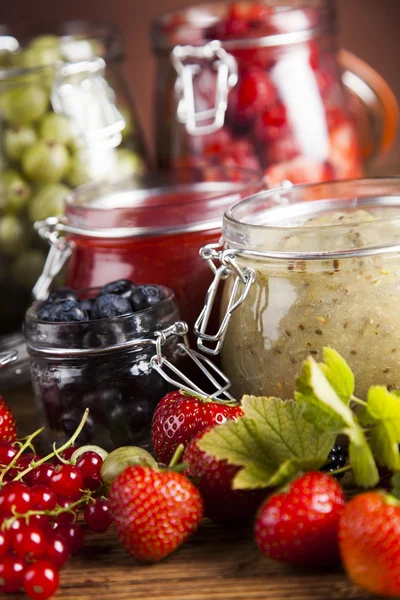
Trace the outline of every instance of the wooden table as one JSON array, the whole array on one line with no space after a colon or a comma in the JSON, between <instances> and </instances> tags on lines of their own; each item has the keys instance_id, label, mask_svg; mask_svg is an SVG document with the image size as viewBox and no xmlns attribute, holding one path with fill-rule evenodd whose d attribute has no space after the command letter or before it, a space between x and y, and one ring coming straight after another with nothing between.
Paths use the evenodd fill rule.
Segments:
<instances>
[{"instance_id":1,"label":"wooden table","mask_svg":"<svg viewBox=\"0 0 400 600\"><path fill-rule=\"evenodd\" d=\"M120 546L113 530L101 535L88 532L84 546L80 553L69 560L61 575L60 589L57 595L58 600L214 600L359 600L372 597L352 585L341 570L319 572L300 569L294 569L266 559L258 550L252 538L251 527L222 528L206 522L186 545L158 564L146 566L137 564ZM29 388L10 391L4 394L18 421L20 436L33 431L37 418ZM25 596L12 594L0 597L17 600Z\"/></svg>"}]
</instances>

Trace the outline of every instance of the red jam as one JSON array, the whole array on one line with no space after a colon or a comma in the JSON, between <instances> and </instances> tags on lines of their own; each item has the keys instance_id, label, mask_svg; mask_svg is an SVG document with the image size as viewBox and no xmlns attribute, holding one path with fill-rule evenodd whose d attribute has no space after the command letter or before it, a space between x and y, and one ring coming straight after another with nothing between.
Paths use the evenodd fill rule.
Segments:
<instances>
[{"instance_id":1,"label":"red jam","mask_svg":"<svg viewBox=\"0 0 400 600\"><path fill-rule=\"evenodd\" d=\"M228 182L218 181L147 190L123 189L119 186L111 187L106 194L94 187L90 198L80 199L77 191L74 201L67 206L66 214L69 225L81 228L86 234L69 234L74 243L74 249L68 265L67 284L75 289L103 286L108 281L127 278L137 283L154 283L170 287L175 293L183 319L192 325L203 306L205 293L212 278L211 270L205 261L200 258L199 249L205 244L218 242L224 210L249 194L259 191L264 186L256 174L236 169L235 173L241 173L242 182Z\"/></svg>"},{"instance_id":2,"label":"red jam","mask_svg":"<svg viewBox=\"0 0 400 600\"><path fill-rule=\"evenodd\" d=\"M362 170L360 152L355 127L341 83L337 61L334 34L329 29L332 16L328 9L319 11L316 3L301 3L298 8L267 5L263 2L235 2L230 4L215 3L169 14L162 18L156 30L156 49L188 44L201 46L212 40L220 40L224 49L236 58L238 70L238 82L229 93L224 126L214 133L203 135L190 135L176 119L160 111L158 126L158 157L160 165L199 165L210 161L220 164L262 169L269 178L270 185L276 185L285 180L290 180L293 184L358 177ZM195 62L199 66L193 78L193 88L196 111L205 111L215 106L216 88L216 74L215 65L204 60L187 59L187 63ZM175 96L174 75L162 78L168 90L160 85L157 100L170 115ZM287 43L282 40L300 33L307 34L303 40ZM161 62L160 69L166 69L166 62ZM268 45L273 37L276 41L272 45ZM315 35L310 32L317 29L319 33Z\"/></svg>"}]
</instances>

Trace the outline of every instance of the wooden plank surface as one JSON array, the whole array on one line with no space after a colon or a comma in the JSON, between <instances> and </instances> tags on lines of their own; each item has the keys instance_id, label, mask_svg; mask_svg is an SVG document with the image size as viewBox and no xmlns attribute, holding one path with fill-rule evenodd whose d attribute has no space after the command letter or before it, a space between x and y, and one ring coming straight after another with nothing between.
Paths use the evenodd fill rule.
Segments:
<instances>
[{"instance_id":1,"label":"wooden plank surface","mask_svg":"<svg viewBox=\"0 0 400 600\"><path fill-rule=\"evenodd\" d=\"M222 528L206 522L186 545L158 564L145 566L137 564L120 546L113 530L101 535L87 532L85 545L79 554L70 559L61 573L60 589L57 595L58 600L288 600L360 600L372 597L352 585L340 569L320 572L293 568L268 560L258 551L252 538L251 526L236 528ZM29 387L4 393L18 421L20 436L31 432L37 423L37 418ZM19 600L25 596L12 594L0 596L11 600Z\"/></svg>"}]
</instances>

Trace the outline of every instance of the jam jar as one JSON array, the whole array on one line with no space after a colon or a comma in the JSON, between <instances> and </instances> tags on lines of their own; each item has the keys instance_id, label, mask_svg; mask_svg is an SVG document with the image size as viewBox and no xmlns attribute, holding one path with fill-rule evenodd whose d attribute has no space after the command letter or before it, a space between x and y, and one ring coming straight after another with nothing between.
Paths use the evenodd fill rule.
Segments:
<instances>
[{"instance_id":1,"label":"jam jar","mask_svg":"<svg viewBox=\"0 0 400 600\"><path fill-rule=\"evenodd\" d=\"M372 383L400 389L400 315L398 308L400 297L400 178L366 179L284 187L260 193L241 202L226 212L223 225L224 249L202 248L202 256L211 262L216 272L213 288L224 279L221 310L221 326L216 335L208 332L207 323L212 304L211 294L195 326L199 347L213 354L220 352L224 373L231 379L233 396L240 397L243 393L293 398L294 384L303 361L310 355L321 361L323 346L333 347L347 360L355 375L356 395L363 398Z\"/></svg>"},{"instance_id":2,"label":"jam jar","mask_svg":"<svg viewBox=\"0 0 400 600\"><path fill-rule=\"evenodd\" d=\"M398 106L393 94L384 81L361 61L344 50L338 55L334 3L330 0L257 0L207 3L177 10L160 17L154 24L152 32L153 48L158 60L158 71L155 103L157 160L160 166L202 164L209 161L252 168L263 168L272 187L287 179L295 184L357 177L363 172L363 159L382 156L393 143L397 126ZM355 116L361 130L357 136Z\"/></svg>"},{"instance_id":3,"label":"jam jar","mask_svg":"<svg viewBox=\"0 0 400 600\"><path fill-rule=\"evenodd\" d=\"M75 289L101 286L111 280L127 278L137 283L154 283L168 286L174 291L184 320L191 326L199 312L211 277L210 271L199 256L199 248L205 244L219 242L223 212L247 195L265 189L265 183L260 173L233 167L209 167L202 169L181 169L169 174L153 174L140 180L78 188L67 199L65 217L61 219L51 219L37 224L40 234L52 244L45 270L34 289L35 298L41 299L46 297L51 280L65 259L70 257L67 267L67 284Z\"/></svg>"},{"instance_id":4,"label":"jam jar","mask_svg":"<svg viewBox=\"0 0 400 600\"><path fill-rule=\"evenodd\" d=\"M56 24L49 27L22 24L0 27L0 298L9 298L10 294L16 299L6 307L1 303L0 335L19 330L30 301L30 292L43 267L47 247L38 243L31 226L36 220L63 213L65 199L71 189L86 182L129 177L146 169L147 159L140 130L121 70L123 52L120 34L114 26L76 21Z\"/></svg>"},{"instance_id":5,"label":"jam jar","mask_svg":"<svg viewBox=\"0 0 400 600\"><path fill-rule=\"evenodd\" d=\"M124 445L138 445L149 448L151 437L151 421L156 404L172 388L153 365L152 358L159 353L173 366L178 367L182 360L179 344L186 329L180 319L178 306L171 290L164 288L164 299L152 307L123 316L76 322L51 322L40 320L38 314L43 303L37 301L26 313L24 331L31 362L31 373L36 402L46 428L49 443L63 443L74 433L82 418L85 409L89 407L89 415L84 428L78 440L80 444L96 444L108 450ZM80 299L93 296L97 290L89 290L80 294Z\"/></svg>"}]
</instances>

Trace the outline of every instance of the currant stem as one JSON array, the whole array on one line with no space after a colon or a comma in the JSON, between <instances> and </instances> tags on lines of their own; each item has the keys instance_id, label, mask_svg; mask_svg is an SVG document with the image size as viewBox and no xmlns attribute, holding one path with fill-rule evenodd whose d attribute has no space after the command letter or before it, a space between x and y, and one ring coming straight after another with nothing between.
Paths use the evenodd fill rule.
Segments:
<instances>
[{"instance_id":1,"label":"currant stem","mask_svg":"<svg viewBox=\"0 0 400 600\"><path fill-rule=\"evenodd\" d=\"M81 432L84 426L89 414L89 409L87 408L84 413L81 421L77 429L70 439L64 444L54 452L54 451L49 454L35 463L35 468L45 463L55 456L57 452L60 453L72 446L77 438ZM18 474L14 479L14 481L18 481L22 479L27 473L31 471L33 467L29 466L28 468Z\"/></svg>"},{"instance_id":2,"label":"currant stem","mask_svg":"<svg viewBox=\"0 0 400 600\"><path fill-rule=\"evenodd\" d=\"M355 403L365 407L367 406L367 402L364 401L358 398L353 395L351 397L351 401L355 402Z\"/></svg>"},{"instance_id":3,"label":"currant stem","mask_svg":"<svg viewBox=\"0 0 400 600\"><path fill-rule=\"evenodd\" d=\"M6 473L16 464L18 460L25 450L29 447L33 448L31 443L33 439L39 435L45 428L40 428L33 433L27 437L25 443L21 445L19 450L10 463L1 471L0 476L0 484L1 484ZM36 462L35 465L36 467Z\"/></svg>"},{"instance_id":4,"label":"currant stem","mask_svg":"<svg viewBox=\"0 0 400 600\"><path fill-rule=\"evenodd\" d=\"M337 474L343 473L347 472L353 468L349 465L346 466L342 467L331 472L330 474L333 476Z\"/></svg>"}]
</instances>

